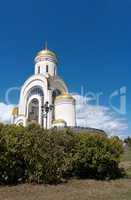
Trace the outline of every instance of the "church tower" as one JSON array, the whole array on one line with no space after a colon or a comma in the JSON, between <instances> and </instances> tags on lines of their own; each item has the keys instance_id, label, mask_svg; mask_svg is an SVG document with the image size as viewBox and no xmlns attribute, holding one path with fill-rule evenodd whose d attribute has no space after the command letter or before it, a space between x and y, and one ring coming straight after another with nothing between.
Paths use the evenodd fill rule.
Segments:
<instances>
[{"instance_id":1,"label":"church tower","mask_svg":"<svg viewBox=\"0 0 131 200\"><path fill-rule=\"evenodd\" d=\"M41 74L46 75L47 73L51 76L53 76L57 75L57 67L58 61L56 56L55 53L54 53L51 51L47 49L47 45L46 44L45 50L40 51L37 55L35 59L35 74Z\"/></svg>"},{"instance_id":2,"label":"church tower","mask_svg":"<svg viewBox=\"0 0 131 200\"><path fill-rule=\"evenodd\" d=\"M40 125L44 128L63 127L67 126L72 127L76 126L75 105L75 100L68 92L67 86L61 78L57 75L58 61L56 54L48 49L46 44L45 49L41 50L36 56L34 60L35 62L35 74L31 76L28 80L26 80L21 90L20 94L20 98L18 106L13 109L12 116L12 123L19 125L27 126L28 124L35 123Z\"/></svg>"}]
</instances>

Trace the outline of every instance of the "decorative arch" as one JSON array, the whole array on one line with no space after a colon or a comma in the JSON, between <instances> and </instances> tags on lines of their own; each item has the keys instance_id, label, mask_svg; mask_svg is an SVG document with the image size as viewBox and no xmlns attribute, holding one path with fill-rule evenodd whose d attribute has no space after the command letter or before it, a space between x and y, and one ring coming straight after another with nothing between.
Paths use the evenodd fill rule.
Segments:
<instances>
[{"instance_id":1,"label":"decorative arch","mask_svg":"<svg viewBox=\"0 0 131 200\"><path fill-rule=\"evenodd\" d=\"M37 96L43 97L44 95L44 93L41 87L39 86L35 86L31 88L30 88L29 92L27 94L27 101L28 101L30 97L34 95L39 95Z\"/></svg>"},{"instance_id":2,"label":"decorative arch","mask_svg":"<svg viewBox=\"0 0 131 200\"><path fill-rule=\"evenodd\" d=\"M17 117L14 121L14 122L16 125L20 125L25 126L26 124L25 116L21 115Z\"/></svg>"},{"instance_id":3,"label":"decorative arch","mask_svg":"<svg viewBox=\"0 0 131 200\"><path fill-rule=\"evenodd\" d=\"M28 106L28 122L31 123L37 123L38 125L39 121L39 108L40 110L39 105L39 100L37 98L33 98L30 102Z\"/></svg>"},{"instance_id":4,"label":"decorative arch","mask_svg":"<svg viewBox=\"0 0 131 200\"><path fill-rule=\"evenodd\" d=\"M24 122L22 120L17 122L17 126L24 126Z\"/></svg>"},{"instance_id":5,"label":"decorative arch","mask_svg":"<svg viewBox=\"0 0 131 200\"><path fill-rule=\"evenodd\" d=\"M29 118L28 115L28 110L29 104L32 100L33 102L33 99L37 99L39 101L39 105L38 112L40 111L40 107L42 103L44 100L44 93L42 87L38 86L33 86L35 87L30 88L29 92L27 94L26 98L26 102L25 107L26 105L26 109L25 116L26 114L27 118Z\"/></svg>"},{"instance_id":6,"label":"decorative arch","mask_svg":"<svg viewBox=\"0 0 131 200\"><path fill-rule=\"evenodd\" d=\"M26 106L27 104L27 100L31 94L31 92L33 93L37 93L35 92L34 92L37 86L37 88L40 88L40 92L38 92L38 96L41 96L43 93L43 96L47 96L47 82L46 78L40 75L35 75L31 77L26 81L21 90L20 99L19 105L20 109L20 114L22 114L26 115L26 110L27 110Z\"/></svg>"}]
</instances>

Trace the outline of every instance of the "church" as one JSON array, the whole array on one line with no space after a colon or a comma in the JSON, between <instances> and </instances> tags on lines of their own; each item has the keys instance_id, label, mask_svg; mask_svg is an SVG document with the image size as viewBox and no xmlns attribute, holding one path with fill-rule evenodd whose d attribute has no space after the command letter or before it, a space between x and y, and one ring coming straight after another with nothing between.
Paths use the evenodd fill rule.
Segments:
<instances>
[{"instance_id":1,"label":"church","mask_svg":"<svg viewBox=\"0 0 131 200\"><path fill-rule=\"evenodd\" d=\"M19 102L18 106L13 109L12 114L12 124L27 126L29 124L34 123L38 124L44 128L49 129L55 127L75 127L76 125L75 99L69 94L68 89L66 85L62 79L58 75L58 59L55 53L49 50L46 45L45 49L41 50L36 56L34 60L35 62L35 67L34 74L26 80L21 89Z\"/></svg>"}]
</instances>

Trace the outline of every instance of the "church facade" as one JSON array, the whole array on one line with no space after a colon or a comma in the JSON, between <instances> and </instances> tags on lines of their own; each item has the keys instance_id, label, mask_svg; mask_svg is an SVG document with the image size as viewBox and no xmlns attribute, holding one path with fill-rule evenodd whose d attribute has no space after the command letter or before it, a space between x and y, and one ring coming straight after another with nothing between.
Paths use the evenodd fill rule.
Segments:
<instances>
[{"instance_id":1,"label":"church facade","mask_svg":"<svg viewBox=\"0 0 131 200\"><path fill-rule=\"evenodd\" d=\"M19 125L27 126L28 124L35 123L40 125L44 128L49 129L55 127L66 127L64 126L75 127L76 125L75 99L69 94L68 89L66 85L63 80L59 77L57 73L58 69L58 61L57 57L55 53L46 48L38 53L35 58L35 73L27 80L26 80L21 89L19 102L18 106L13 109L12 116L12 123Z\"/></svg>"}]
</instances>

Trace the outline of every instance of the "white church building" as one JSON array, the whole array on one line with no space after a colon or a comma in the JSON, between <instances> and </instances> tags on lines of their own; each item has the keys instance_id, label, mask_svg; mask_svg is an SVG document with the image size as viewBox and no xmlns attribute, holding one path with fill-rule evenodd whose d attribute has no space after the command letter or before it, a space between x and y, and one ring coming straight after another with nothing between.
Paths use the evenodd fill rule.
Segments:
<instances>
[{"instance_id":1,"label":"white church building","mask_svg":"<svg viewBox=\"0 0 131 200\"><path fill-rule=\"evenodd\" d=\"M63 80L59 77L57 72L58 70L58 61L57 57L55 53L47 49L47 47L38 53L35 58L35 74L30 77L26 80L21 89L19 102L18 106L13 109L12 116L12 123L19 125L27 126L28 124L35 123L40 125L44 128L49 129L55 127L66 127L64 126L75 127L76 125L75 99L69 94L68 89L66 85Z\"/></svg>"}]
</instances>

